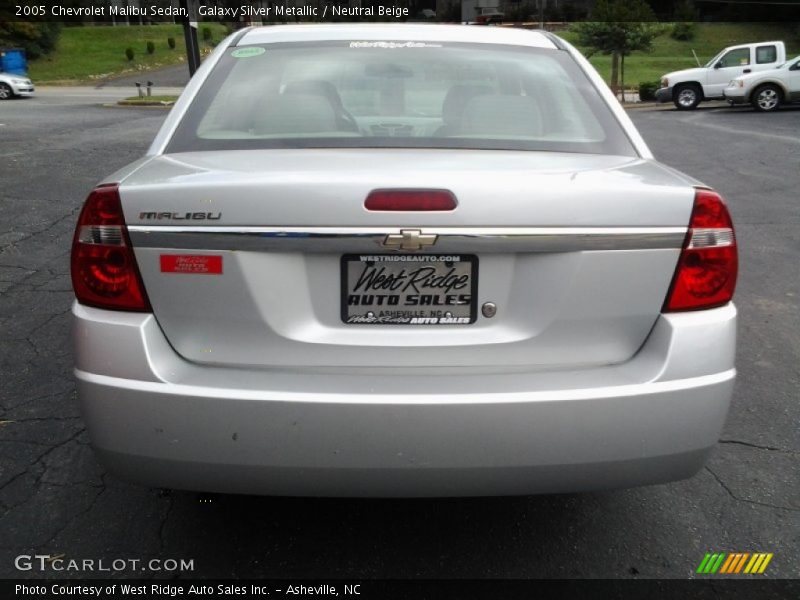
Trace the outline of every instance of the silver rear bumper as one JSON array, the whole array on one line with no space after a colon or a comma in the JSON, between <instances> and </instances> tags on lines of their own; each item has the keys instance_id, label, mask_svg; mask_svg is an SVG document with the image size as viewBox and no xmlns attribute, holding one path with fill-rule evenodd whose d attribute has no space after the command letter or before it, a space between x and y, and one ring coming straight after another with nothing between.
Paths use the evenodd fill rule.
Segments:
<instances>
[{"instance_id":1,"label":"silver rear bumper","mask_svg":"<svg viewBox=\"0 0 800 600\"><path fill-rule=\"evenodd\" d=\"M701 468L723 427L733 387L736 311L733 305L706 311L660 316L644 347L630 360L622 364L567 371L444 369L236 369L195 365L180 358L167 343L153 316L100 310L74 305L78 395L95 451L111 472L146 485L232 493L331 496L466 496L578 491L633 486L687 478Z\"/></svg>"}]
</instances>

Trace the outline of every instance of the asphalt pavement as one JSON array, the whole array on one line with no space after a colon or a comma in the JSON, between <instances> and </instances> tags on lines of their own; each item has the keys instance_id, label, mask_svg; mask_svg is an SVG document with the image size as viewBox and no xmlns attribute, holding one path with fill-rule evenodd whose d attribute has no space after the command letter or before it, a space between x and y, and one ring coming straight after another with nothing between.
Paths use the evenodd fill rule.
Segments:
<instances>
[{"instance_id":1,"label":"asphalt pavement","mask_svg":"<svg viewBox=\"0 0 800 600\"><path fill-rule=\"evenodd\" d=\"M638 109L629 112L659 159L712 185L728 199L736 224L740 250L738 381L732 408L721 442L708 467L688 481L605 493L507 498L427 500L347 500L212 496L137 487L105 474L95 461L77 406L71 370L69 247L78 210L95 182L142 155L167 112L160 109L103 107L115 94L108 89L41 94L36 99L0 102L0 533L0 578L32 576L15 568L14 557L25 554L61 555L66 558L194 559L194 572L122 572L120 576L281 577L508 577L690 578L706 552L774 552L766 577L800 577L800 402L800 201L800 107L765 116L747 109L703 108L688 114L662 108ZM33 576L87 577L87 573L45 572Z\"/></svg>"},{"instance_id":2,"label":"asphalt pavement","mask_svg":"<svg viewBox=\"0 0 800 600\"><path fill-rule=\"evenodd\" d=\"M65 106L86 105L93 106L115 104L120 100L138 95L136 87L118 87L96 88L76 86L38 86L34 97L14 100L13 102L25 104L26 114L30 114L30 107L53 106ZM152 95L168 95L179 96L184 88L180 86L161 86L153 88ZM0 115L4 114L0 110Z\"/></svg>"}]
</instances>

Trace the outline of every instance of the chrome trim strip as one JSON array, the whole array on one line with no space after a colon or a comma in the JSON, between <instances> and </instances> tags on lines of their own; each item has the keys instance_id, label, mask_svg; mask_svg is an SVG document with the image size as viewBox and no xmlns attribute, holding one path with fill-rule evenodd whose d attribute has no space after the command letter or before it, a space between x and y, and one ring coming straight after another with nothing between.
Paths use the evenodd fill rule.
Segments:
<instances>
[{"instance_id":1,"label":"chrome trim strip","mask_svg":"<svg viewBox=\"0 0 800 600\"><path fill-rule=\"evenodd\" d=\"M393 251L383 245L387 235L400 233L402 227L243 227L131 225L128 229L134 247L181 249L216 250L336 252L362 252ZM596 250L620 250L681 248L688 228L682 227L462 227L417 227L425 233L438 236L436 244L422 249L422 253L465 252L554 252Z\"/></svg>"}]
</instances>

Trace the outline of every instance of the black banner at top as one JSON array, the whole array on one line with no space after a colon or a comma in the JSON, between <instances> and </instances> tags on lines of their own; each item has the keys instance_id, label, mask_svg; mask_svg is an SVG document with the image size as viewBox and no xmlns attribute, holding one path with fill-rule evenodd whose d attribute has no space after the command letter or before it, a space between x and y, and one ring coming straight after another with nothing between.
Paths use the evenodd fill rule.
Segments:
<instances>
[{"instance_id":1,"label":"black banner at top","mask_svg":"<svg viewBox=\"0 0 800 600\"><path fill-rule=\"evenodd\" d=\"M0 0L0 25L5 21L80 23L133 23L140 24L174 22L185 20L247 24L308 21L312 22L397 21L460 22L460 4L475 4L475 0L452 0L448 2L433 0L188 0L186 9L179 0ZM500 0L490 19L481 20L484 24L543 23L559 23L581 21L650 21L671 22L684 21L749 22L800 22L800 0L634 0L627 2L620 0L541 0Z\"/></svg>"}]
</instances>

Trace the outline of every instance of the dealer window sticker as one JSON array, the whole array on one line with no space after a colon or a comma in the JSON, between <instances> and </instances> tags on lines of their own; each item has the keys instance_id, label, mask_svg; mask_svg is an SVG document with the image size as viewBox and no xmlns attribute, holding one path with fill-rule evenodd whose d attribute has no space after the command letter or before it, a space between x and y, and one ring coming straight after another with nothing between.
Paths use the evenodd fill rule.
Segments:
<instances>
[{"instance_id":1,"label":"dealer window sticker","mask_svg":"<svg viewBox=\"0 0 800 600\"><path fill-rule=\"evenodd\" d=\"M414 41L402 42L376 41L351 41L349 48L376 48L391 49L414 48L441 48L442 44L434 44L422 42L412 42Z\"/></svg>"},{"instance_id":2,"label":"dealer window sticker","mask_svg":"<svg viewBox=\"0 0 800 600\"><path fill-rule=\"evenodd\" d=\"M262 55L266 52L265 48L259 47L244 47L235 49L231 54L232 57L237 58L249 58Z\"/></svg>"}]
</instances>

